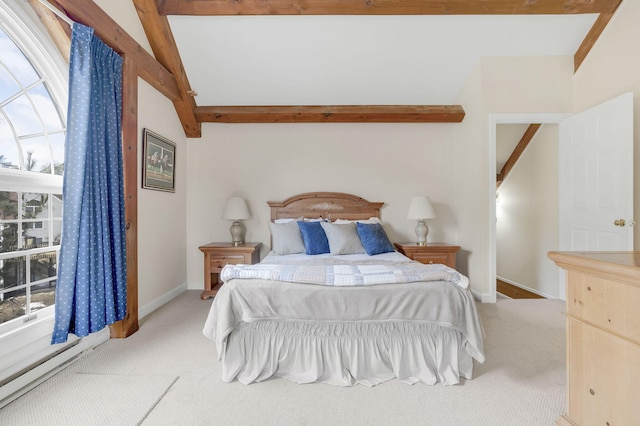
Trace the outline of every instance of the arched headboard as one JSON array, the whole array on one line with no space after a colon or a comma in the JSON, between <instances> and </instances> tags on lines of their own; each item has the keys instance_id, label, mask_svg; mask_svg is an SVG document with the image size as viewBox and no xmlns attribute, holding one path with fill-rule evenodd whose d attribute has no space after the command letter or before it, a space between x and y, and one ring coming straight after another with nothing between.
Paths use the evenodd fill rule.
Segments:
<instances>
[{"instance_id":1,"label":"arched headboard","mask_svg":"<svg viewBox=\"0 0 640 426\"><path fill-rule=\"evenodd\" d=\"M297 218L301 217L310 218L322 218L330 220L340 219L355 220L376 217L380 218L380 210L384 203L382 202L370 202L360 197L351 194L335 192L310 192L293 196L281 202L268 201L271 211L271 220L286 218Z\"/></svg>"}]
</instances>

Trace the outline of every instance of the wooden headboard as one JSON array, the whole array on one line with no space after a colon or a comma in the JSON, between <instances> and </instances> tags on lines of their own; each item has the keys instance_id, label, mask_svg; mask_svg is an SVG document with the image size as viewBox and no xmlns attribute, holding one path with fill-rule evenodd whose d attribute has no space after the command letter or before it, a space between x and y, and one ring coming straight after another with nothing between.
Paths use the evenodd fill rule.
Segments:
<instances>
[{"instance_id":1,"label":"wooden headboard","mask_svg":"<svg viewBox=\"0 0 640 426\"><path fill-rule=\"evenodd\" d=\"M360 197L351 194L334 192L311 192L297 195L280 202L268 201L271 211L271 220L286 218L297 218L301 217L310 218L322 218L330 220L340 219L355 220L376 217L380 218L380 210L384 203L382 202L370 202Z\"/></svg>"}]
</instances>

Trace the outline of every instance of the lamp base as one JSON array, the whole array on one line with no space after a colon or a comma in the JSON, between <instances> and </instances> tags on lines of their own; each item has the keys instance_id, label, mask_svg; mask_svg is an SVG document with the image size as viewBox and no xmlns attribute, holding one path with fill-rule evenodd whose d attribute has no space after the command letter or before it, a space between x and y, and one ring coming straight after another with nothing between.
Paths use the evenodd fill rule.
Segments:
<instances>
[{"instance_id":1,"label":"lamp base","mask_svg":"<svg viewBox=\"0 0 640 426\"><path fill-rule=\"evenodd\" d=\"M419 220L416 226L415 231L417 239L417 240L416 244L419 246L423 246L427 245L427 237L429 229L424 220Z\"/></svg>"},{"instance_id":2,"label":"lamp base","mask_svg":"<svg viewBox=\"0 0 640 426\"><path fill-rule=\"evenodd\" d=\"M233 246L239 246L243 244L242 237L242 226L240 222L240 221L235 220L232 224L230 228L230 233L232 238L232 242Z\"/></svg>"}]
</instances>

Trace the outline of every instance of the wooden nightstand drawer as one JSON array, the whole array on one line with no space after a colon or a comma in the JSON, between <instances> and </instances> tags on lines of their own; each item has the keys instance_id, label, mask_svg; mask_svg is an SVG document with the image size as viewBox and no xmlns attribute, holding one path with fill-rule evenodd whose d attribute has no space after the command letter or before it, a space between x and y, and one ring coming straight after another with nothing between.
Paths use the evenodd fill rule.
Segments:
<instances>
[{"instance_id":1,"label":"wooden nightstand drawer","mask_svg":"<svg viewBox=\"0 0 640 426\"><path fill-rule=\"evenodd\" d=\"M211 272L220 272L225 265L230 264L236 264L251 263L249 257L248 261L245 256L211 256L210 262Z\"/></svg>"},{"instance_id":2,"label":"wooden nightstand drawer","mask_svg":"<svg viewBox=\"0 0 640 426\"><path fill-rule=\"evenodd\" d=\"M413 254L413 260L415 260L425 264L442 264L446 265L451 264L455 264L455 253L451 255L447 254L438 254L418 253Z\"/></svg>"},{"instance_id":3,"label":"wooden nightstand drawer","mask_svg":"<svg viewBox=\"0 0 640 426\"><path fill-rule=\"evenodd\" d=\"M457 253L461 247L444 243L429 243L426 245L421 246L414 243L395 243L395 246L398 251L411 259L426 264L443 264L454 269L456 268L456 261Z\"/></svg>"}]
</instances>

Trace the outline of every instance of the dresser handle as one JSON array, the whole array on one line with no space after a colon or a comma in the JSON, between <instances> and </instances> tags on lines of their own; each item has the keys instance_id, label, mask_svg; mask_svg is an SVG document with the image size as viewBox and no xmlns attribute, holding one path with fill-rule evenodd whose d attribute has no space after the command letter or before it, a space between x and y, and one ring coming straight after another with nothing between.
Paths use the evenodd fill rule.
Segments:
<instances>
[{"instance_id":1,"label":"dresser handle","mask_svg":"<svg viewBox=\"0 0 640 426\"><path fill-rule=\"evenodd\" d=\"M595 395L595 391L592 389L589 390L589 391L591 395Z\"/></svg>"}]
</instances>

